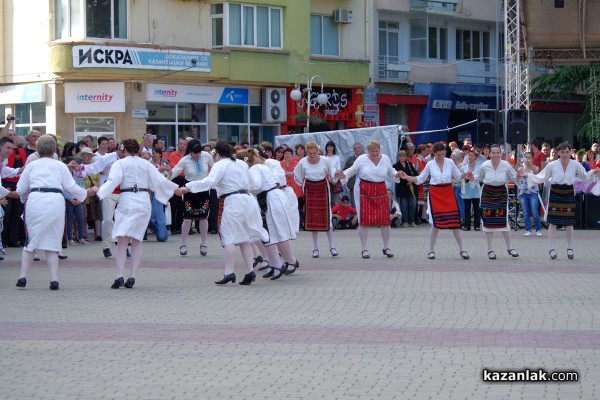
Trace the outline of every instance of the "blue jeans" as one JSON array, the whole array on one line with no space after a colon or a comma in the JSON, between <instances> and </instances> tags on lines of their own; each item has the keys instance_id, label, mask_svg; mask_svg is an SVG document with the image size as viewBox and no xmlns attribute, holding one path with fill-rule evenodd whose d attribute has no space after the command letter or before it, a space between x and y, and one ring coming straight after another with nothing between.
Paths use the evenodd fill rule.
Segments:
<instances>
[{"instance_id":1,"label":"blue jeans","mask_svg":"<svg viewBox=\"0 0 600 400\"><path fill-rule=\"evenodd\" d=\"M164 205L158 201L156 199L154 194L152 194L151 199L151 217L149 223L156 233L156 237L159 242L165 242L168 238L168 232L166 227L165 212Z\"/></svg>"},{"instance_id":2,"label":"blue jeans","mask_svg":"<svg viewBox=\"0 0 600 400\"><path fill-rule=\"evenodd\" d=\"M77 219L77 223L78 239L84 239L84 232L83 209L83 202L75 207L70 201L66 200L65 202L66 206L66 222L67 240L73 240L73 227L74 217L78 218Z\"/></svg>"},{"instance_id":3,"label":"blue jeans","mask_svg":"<svg viewBox=\"0 0 600 400\"><path fill-rule=\"evenodd\" d=\"M454 186L454 191L455 195L458 205L459 210L459 214L461 221L464 221L465 217L465 207L464 202L462 197L461 188L460 186Z\"/></svg>"},{"instance_id":4,"label":"blue jeans","mask_svg":"<svg viewBox=\"0 0 600 400\"><path fill-rule=\"evenodd\" d=\"M524 217L525 227L526 231L531 231L531 223L530 218L533 216L535 227L537 231L541 230L541 226L539 212L539 201L537 192L530 194L524 194L520 195L520 203L523 211Z\"/></svg>"},{"instance_id":5,"label":"blue jeans","mask_svg":"<svg viewBox=\"0 0 600 400\"><path fill-rule=\"evenodd\" d=\"M402 215L402 222L410 224L414 222L414 215L415 217L417 199L414 197L409 195L408 197L403 197L397 199L399 203Z\"/></svg>"}]
</instances>

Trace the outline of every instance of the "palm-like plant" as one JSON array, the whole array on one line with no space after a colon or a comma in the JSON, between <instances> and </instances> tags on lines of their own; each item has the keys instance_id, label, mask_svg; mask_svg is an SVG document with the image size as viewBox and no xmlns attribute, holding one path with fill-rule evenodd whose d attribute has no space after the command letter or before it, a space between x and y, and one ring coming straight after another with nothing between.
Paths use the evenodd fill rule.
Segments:
<instances>
[{"instance_id":1,"label":"palm-like plant","mask_svg":"<svg viewBox=\"0 0 600 400\"><path fill-rule=\"evenodd\" d=\"M590 140L600 137L600 66L568 66L558 70L553 74L545 74L533 79L532 84L533 89L530 95L534 98L549 100L558 100L581 99L583 96L585 103L585 112L580 121L583 125L577 135L581 138L586 138Z\"/></svg>"}]
</instances>

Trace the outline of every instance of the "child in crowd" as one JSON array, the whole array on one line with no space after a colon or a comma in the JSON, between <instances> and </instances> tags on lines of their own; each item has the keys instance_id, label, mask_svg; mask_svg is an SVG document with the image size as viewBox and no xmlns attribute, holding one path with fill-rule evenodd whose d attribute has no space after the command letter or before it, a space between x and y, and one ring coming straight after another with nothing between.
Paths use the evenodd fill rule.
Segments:
<instances>
[{"instance_id":1,"label":"child in crowd","mask_svg":"<svg viewBox=\"0 0 600 400\"><path fill-rule=\"evenodd\" d=\"M395 199L394 199L392 190L387 188L387 194L390 206L390 226L393 228L397 228L401 226L402 222L402 216L401 212L400 207Z\"/></svg>"},{"instance_id":2,"label":"child in crowd","mask_svg":"<svg viewBox=\"0 0 600 400\"><path fill-rule=\"evenodd\" d=\"M332 211L332 222L334 229L356 229L358 226L358 219L357 210L350 206L350 201L349 196L345 195L341 197L341 202L333 206Z\"/></svg>"}]
</instances>

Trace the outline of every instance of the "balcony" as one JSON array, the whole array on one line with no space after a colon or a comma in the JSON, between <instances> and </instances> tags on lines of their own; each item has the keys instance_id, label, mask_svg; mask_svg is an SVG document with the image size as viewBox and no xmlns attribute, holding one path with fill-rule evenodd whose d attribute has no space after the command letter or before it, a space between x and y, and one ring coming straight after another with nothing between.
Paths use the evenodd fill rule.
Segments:
<instances>
[{"instance_id":1,"label":"balcony","mask_svg":"<svg viewBox=\"0 0 600 400\"><path fill-rule=\"evenodd\" d=\"M499 64L496 60L489 60L484 62L472 61L463 61L457 63L457 83L479 84L492 85L496 85L499 77L501 77L504 73L503 64ZM502 67L502 71L498 69Z\"/></svg>"},{"instance_id":2,"label":"balcony","mask_svg":"<svg viewBox=\"0 0 600 400\"><path fill-rule=\"evenodd\" d=\"M378 67L377 76L378 81L400 82L408 81L408 76L411 69L410 64L400 63L398 57L386 56L379 56L378 59L377 69Z\"/></svg>"},{"instance_id":3,"label":"balcony","mask_svg":"<svg viewBox=\"0 0 600 400\"><path fill-rule=\"evenodd\" d=\"M456 13L456 11L458 0L431 1L421 0L410 0L410 7L411 11L422 11L434 13L445 14L452 14Z\"/></svg>"}]
</instances>

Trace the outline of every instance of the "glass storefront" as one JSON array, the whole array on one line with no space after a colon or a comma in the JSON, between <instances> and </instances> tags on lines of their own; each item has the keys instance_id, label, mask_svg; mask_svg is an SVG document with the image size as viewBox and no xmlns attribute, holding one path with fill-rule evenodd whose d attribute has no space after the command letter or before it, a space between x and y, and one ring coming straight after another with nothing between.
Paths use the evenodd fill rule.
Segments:
<instances>
[{"instance_id":1,"label":"glass storefront","mask_svg":"<svg viewBox=\"0 0 600 400\"><path fill-rule=\"evenodd\" d=\"M203 143L208 142L207 121L207 105L200 103L181 103L159 102L147 102L148 113L147 124L147 130L166 141L167 146L176 146L178 139L188 137L197 138Z\"/></svg>"},{"instance_id":2,"label":"glass storefront","mask_svg":"<svg viewBox=\"0 0 600 400\"><path fill-rule=\"evenodd\" d=\"M258 144L262 141L268 141L273 143L274 137L278 132L279 125L262 125L262 110L260 105L219 105L218 110L218 139L227 141L234 145L244 142L249 142L251 145Z\"/></svg>"}]
</instances>

